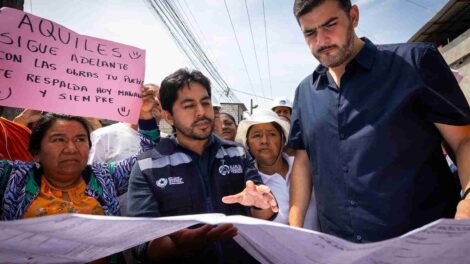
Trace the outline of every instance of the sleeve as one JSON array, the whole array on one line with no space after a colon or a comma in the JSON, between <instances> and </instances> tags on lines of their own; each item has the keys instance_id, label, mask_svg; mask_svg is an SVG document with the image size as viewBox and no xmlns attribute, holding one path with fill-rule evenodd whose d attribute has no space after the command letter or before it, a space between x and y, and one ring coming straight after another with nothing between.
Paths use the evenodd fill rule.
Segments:
<instances>
[{"instance_id":1,"label":"sleeve","mask_svg":"<svg viewBox=\"0 0 470 264\"><path fill-rule=\"evenodd\" d=\"M92 164L94 162L109 162L106 158L107 154L106 151L108 148L109 139L107 135L107 133L102 134L100 133L95 133L98 131L95 131L91 133L91 140L92 146L89 152L88 164Z\"/></svg>"},{"instance_id":2,"label":"sleeve","mask_svg":"<svg viewBox=\"0 0 470 264\"><path fill-rule=\"evenodd\" d=\"M302 136L301 111L300 113L299 99L300 87L299 85L296 90L291 118L291 125L287 147L294 149L305 149L305 147Z\"/></svg>"},{"instance_id":3,"label":"sleeve","mask_svg":"<svg viewBox=\"0 0 470 264\"><path fill-rule=\"evenodd\" d=\"M452 125L466 125L470 124L470 109L467 101L462 91L459 86L457 81L444 59L435 47L429 47L423 52L418 65L420 75L424 84L422 89L419 94L420 96L419 101L426 119L431 122Z\"/></svg>"},{"instance_id":4,"label":"sleeve","mask_svg":"<svg viewBox=\"0 0 470 264\"><path fill-rule=\"evenodd\" d=\"M122 194L128 191L129 178L133 167L136 162L137 156L141 153L154 148L157 143L160 139L159 135L159 131L154 120L152 121L145 120L139 120L139 124L140 142L141 148L139 152L126 159L116 162L112 162L108 164L108 169L113 179L118 195ZM141 121L145 122L141 127ZM153 127L150 123L154 123ZM144 129L140 129L144 126Z\"/></svg>"},{"instance_id":5,"label":"sleeve","mask_svg":"<svg viewBox=\"0 0 470 264\"><path fill-rule=\"evenodd\" d=\"M144 136L150 140L150 141L141 140L141 147L143 152L153 148L155 144L159 142L160 140L160 131L158 126L155 120L151 119L152 120L139 120L139 133Z\"/></svg>"},{"instance_id":6,"label":"sleeve","mask_svg":"<svg viewBox=\"0 0 470 264\"><path fill-rule=\"evenodd\" d=\"M136 163L133 168L131 174L131 178L129 184L129 189L127 195L128 202L127 207L128 216L141 217L158 217L160 216L158 204L148 184L144 175L143 175L138 163ZM145 261L147 252L148 242L147 242L132 248L132 252L135 258L141 261Z\"/></svg>"},{"instance_id":7,"label":"sleeve","mask_svg":"<svg viewBox=\"0 0 470 264\"><path fill-rule=\"evenodd\" d=\"M3 208L3 203L4 193L6 189L8 182L10 174L11 168L11 163L6 160L0 160L0 204Z\"/></svg>"}]
</instances>

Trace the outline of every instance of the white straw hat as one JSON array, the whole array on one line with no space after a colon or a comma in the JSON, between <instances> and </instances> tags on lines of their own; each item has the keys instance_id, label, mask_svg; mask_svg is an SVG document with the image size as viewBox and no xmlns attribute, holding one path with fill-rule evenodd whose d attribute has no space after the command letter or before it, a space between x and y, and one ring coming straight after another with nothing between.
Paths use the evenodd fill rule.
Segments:
<instances>
[{"instance_id":1,"label":"white straw hat","mask_svg":"<svg viewBox=\"0 0 470 264\"><path fill-rule=\"evenodd\" d=\"M265 109L261 109L256 111L249 117L245 120L240 121L237 130L237 134L235 140L240 143L246 148L247 147L246 140L248 131L250 127L254 125L275 122L281 126L285 137L285 144L287 144L288 134L289 136L290 124L286 121L282 120L276 113L271 110Z\"/></svg>"}]
</instances>

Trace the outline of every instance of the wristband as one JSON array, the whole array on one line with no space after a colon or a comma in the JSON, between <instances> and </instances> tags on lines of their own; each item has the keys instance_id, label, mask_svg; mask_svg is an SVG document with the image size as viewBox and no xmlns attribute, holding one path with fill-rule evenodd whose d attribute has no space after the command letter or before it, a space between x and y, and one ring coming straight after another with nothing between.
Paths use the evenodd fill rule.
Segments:
<instances>
[{"instance_id":1,"label":"wristband","mask_svg":"<svg viewBox=\"0 0 470 264\"><path fill-rule=\"evenodd\" d=\"M470 188L466 189L462 196L461 200L464 200L466 197L470 192Z\"/></svg>"}]
</instances>

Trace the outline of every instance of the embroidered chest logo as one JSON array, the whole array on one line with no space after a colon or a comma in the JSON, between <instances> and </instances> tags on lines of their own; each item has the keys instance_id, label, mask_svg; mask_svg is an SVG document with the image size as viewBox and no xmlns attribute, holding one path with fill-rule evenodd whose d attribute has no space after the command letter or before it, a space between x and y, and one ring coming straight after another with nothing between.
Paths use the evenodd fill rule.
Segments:
<instances>
[{"instance_id":1,"label":"embroidered chest logo","mask_svg":"<svg viewBox=\"0 0 470 264\"><path fill-rule=\"evenodd\" d=\"M236 174L243 173L243 170L241 165L239 164L235 164L237 165L221 165L219 168L219 173L224 176L230 173L234 173Z\"/></svg>"},{"instance_id":2,"label":"embroidered chest logo","mask_svg":"<svg viewBox=\"0 0 470 264\"><path fill-rule=\"evenodd\" d=\"M170 177L166 178L160 178L160 179L156 181L156 185L161 188L165 188L168 185L177 185L184 184L183 178L181 177Z\"/></svg>"},{"instance_id":3,"label":"embroidered chest logo","mask_svg":"<svg viewBox=\"0 0 470 264\"><path fill-rule=\"evenodd\" d=\"M220 174L225 176L226 175L230 173L230 167L227 165L221 165L219 168L219 172Z\"/></svg>"},{"instance_id":4,"label":"embroidered chest logo","mask_svg":"<svg viewBox=\"0 0 470 264\"><path fill-rule=\"evenodd\" d=\"M165 178L160 178L160 179L156 181L156 185L161 188L163 188L167 186L168 182L169 181Z\"/></svg>"}]
</instances>

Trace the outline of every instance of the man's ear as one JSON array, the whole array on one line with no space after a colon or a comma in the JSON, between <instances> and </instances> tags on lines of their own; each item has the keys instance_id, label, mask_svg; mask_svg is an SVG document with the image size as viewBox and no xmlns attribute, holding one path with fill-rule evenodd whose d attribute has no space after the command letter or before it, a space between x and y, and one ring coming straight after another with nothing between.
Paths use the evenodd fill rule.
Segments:
<instances>
[{"instance_id":1,"label":"man's ear","mask_svg":"<svg viewBox=\"0 0 470 264\"><path fill-rule=\"evenodd\" d=\"M350 10L349 14L351 21L352 24L354 28L358 26L359 20L359 10L357 5L353 5Z\"/></svg>"},{"instance_id":2,"label":"man's ear","mask_svg":"<svg viewBox=\"0 0 470 264\"><path fill-rule=\"evenodd\" d=\"M169 125L174 126L174 119L172 115L169 111L163 110L163 117Z\"/></svg>"}]
</instances>

